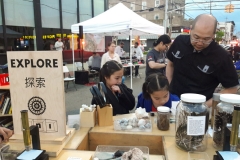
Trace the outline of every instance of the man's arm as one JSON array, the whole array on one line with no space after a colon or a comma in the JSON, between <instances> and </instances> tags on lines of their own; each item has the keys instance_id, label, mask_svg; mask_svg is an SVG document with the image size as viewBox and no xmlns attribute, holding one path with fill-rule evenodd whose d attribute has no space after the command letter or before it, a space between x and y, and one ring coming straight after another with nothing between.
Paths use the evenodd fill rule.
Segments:
<instances>
[{"instance_id":1,"label":"man's arm","mask_svg":"<svg viewBox=\"0 0 240 160\"><path fill-rule=\"evenodd\" d=\"M139 46L139 50L138 48L140 55L140 59L144 58L143 57L143 53L141 48Z\"/></svg>"},{"instance_id":2,"label":"man's arm","mask_svg":"<svg viewBox=\"0 0 240 160\"><path fill-rule=\"evenodd\" d=\"M235 87L227 88L224 89L219 93L224 94L236 94L237 92L237 88L238 88L236 85ZM210 99L206 102L206 104L208 107L212 107L212 98Z\"/></svg>"},{"instance_id":3,"label":"man's arm","mask_svg":"<svg viewBox=\"0 0 240 160\"><path fill-rule=\"evenodd\" d=\"M171 83L174 69L174 66L172 61L168 60L168 63L166 69L166 76L169 82L169 85Z\"/></svg>"},{"instance_id":4,"label":"man's arm","mask_svg":"<svg viewBox=\"0 0 240 160\"><path fill-rule=\"evenodd\" d=\"M167 66L163 63L157 63L153 61L149 61L148 63L150 68L153 69L158 69L166 67Z\"/></svg>"}]
</instances>

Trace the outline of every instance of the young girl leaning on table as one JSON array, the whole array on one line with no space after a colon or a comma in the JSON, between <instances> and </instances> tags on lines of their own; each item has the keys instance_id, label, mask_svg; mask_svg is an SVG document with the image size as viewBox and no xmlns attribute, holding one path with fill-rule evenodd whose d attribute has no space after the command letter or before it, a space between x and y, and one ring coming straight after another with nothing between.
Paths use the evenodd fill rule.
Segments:
<instances>
[{"instance_id":1,"label":"young girl leaning on table","mask_svg":"<svg viewBox=\"0 0 240 160\"><path fill-rule=\"evenodd\" d=\"M142 89L142 93L138 96L138 100L137 107L141 107L146 109L146 112L155 112L157 111L157 107L161 106L165 106L171 108L172 106L172 101L178 101L180 100L179 97L169 92L169 83L167 79L163 74L159 73L155 74L152 74L148 76L146 80L143 84Z\"/></svg>"},{"instance_id":2,"label":"young girl leaning on table","mask_svg":"<svg viewBox=\"0 0 240 160\"><path fill-rule=\"evenodd\" d=\"M105 85L107 90L106 100L112 105L113 109L113 114L114 116L118 114L128 114L130 109L131 110L134 108L135 104L135 98L132 93L132 90L128 88L125 84L122 83L123 69L122 65L118 62L114 60L113 60L106 62L102 67L100 71L101 77L101 79ZM94 104L94 101L92 101L92 104Z\"/></svg>"}]
</instances>

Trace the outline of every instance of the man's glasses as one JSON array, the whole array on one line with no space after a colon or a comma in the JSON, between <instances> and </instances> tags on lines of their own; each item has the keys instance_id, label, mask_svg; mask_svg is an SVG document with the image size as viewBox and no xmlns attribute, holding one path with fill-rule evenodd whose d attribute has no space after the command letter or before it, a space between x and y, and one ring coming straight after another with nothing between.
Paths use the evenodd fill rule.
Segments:
<instances>
[{"instance_id":1,"label":"man's glasses","mask_svg":"<svg viewBox=\"0 0 240 160\"><path fill-rule=\"evenodd\" d=\"M194 42L198 42L196 43L201 42L204 44L209 44L214 40L210 39L211 40L205 40L197 39L193 37L191 37L191 41Z\"/></svg>"}]
</instances>

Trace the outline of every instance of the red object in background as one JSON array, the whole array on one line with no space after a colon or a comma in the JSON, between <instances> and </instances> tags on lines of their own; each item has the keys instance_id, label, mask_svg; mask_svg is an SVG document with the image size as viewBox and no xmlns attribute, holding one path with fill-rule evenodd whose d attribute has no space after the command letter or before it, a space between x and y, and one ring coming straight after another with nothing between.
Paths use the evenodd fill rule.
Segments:
<instances>
[{"instance_id":1,"label":"red object in background","mask_svg":"<svg viewBox=\"0 0 240 160\"><path fill-rule=\"evenodd\" d=\"M73 50L63 50L63 61L68 63L72 63L73 62L72 51ZM81 57L82 53L81 53L82 51L78 49L79 50L74 50L74 61L76 62L80 62L82 61ZM83 60L84 62L88 61L89 57L93 55L93 52L88 51L84 51L83 49ZM106 52L97 52L95 53L99 53L99 54L102 58L102 55Z\"/></svg>"},{"instance_id":2,"label":"red object in background","mask_svg":"<svg viewBox=\"0 0 240 160\"><path fill-rule=\"evenodd\" d=\"M0 74L0 86L9 85L9 74L7 73L3 73L5 74Z\"/></svg>"},{"instance_id":3,"label":"red object in background","mask_svg":"<svg viewBox=\"0 0 240 160\"><path fill-rule=\"evenodd\" d=\"M183 29L183 32L188 33L190 32L190 29Z\"/></svg>"}]
</instances>

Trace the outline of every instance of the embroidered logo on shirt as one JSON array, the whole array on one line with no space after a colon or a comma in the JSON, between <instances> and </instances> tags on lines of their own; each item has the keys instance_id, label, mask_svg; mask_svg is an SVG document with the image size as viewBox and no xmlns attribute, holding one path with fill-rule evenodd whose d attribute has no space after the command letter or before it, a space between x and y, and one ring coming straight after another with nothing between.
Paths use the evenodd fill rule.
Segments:
<instances>
[{"instance_id":1,"label":"embroidered logo on shirt","mask_svg":"<svg viewBox=\"0 0 240 160\"><path fill-rule=\"evenodd\" d=\"M208 73L209 67L210 66L206 65L202 68L201 69L198 65L198 67L202 72L207 73Z\"/></svg>"},{"instance_id":2,"label":"embroidered logo on shirt","mask_svg":"<svg viewBox=\"0 0 240 160\"><path fill-rule=\"evenodd\" d=\"M176 59L177 58L180 59L182 57L179 57L180 51L178 51L175 53L172 52L172 53Z\"/></svg>"},{"instance_id":3,"label":"embroidered logo on shirt","mask_svg":"<svg viewBox=\"0 0 240 160\"><path fill-rule=\"evenodd\" d=\"M152 60L152 57L150 55L148 58L148 61Z\"/></svg>"}]
</instances>

